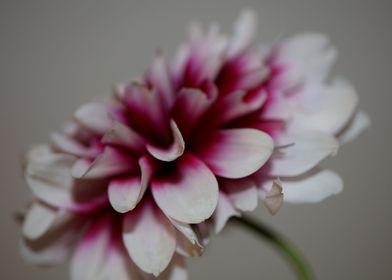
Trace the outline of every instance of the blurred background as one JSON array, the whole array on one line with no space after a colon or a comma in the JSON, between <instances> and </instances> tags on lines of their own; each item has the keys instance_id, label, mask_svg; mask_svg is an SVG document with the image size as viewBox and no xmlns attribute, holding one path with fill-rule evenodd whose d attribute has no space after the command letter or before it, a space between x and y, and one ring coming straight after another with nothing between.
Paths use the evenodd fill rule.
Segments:
<instances>
[{"instance_id":1,"label":"blurred background","mask_svg":"<svg viewBox=\"0 0 392 280\"><path fill-rule=\"evenodd\" d=\"M261 205L252 215L279 230L299 247L313 266L318 279L390 279L392 260L392 187L390 183L392 129L391 124L392 6L391 0L338 0L334 1L298 0L265 0L129 1L56 1L0 0L0 125L1 131L0 160L1 184L0 279L68 279L68 265L44 269L25 264L18 253L19 228L12 218L13 212L23 207L31 195L22 177L19 159L31 144L46 142L51 131L60 128L78 106L96 97L109 94L113 83L139 76L150 62L157 47L171 56L176 45L184 39L186 26L190 20L198 19L204 22L217 20L225 31L230 31L232 23L245 6L256 10L259 16L259 41L268 42L303 31L319 31L328 34L339 50L339 60L333 74L343 75L354 83L360 96L360 106L371 115L373 126L357 140L341 148L337 156L328 160L324 164L340 173L346 184L342 194L315 205L284 205L278 214L272 218ZM213 240L202 258L188 261L191 279L296 279L287 264L273 248L242 229L232 225Z\"/></svg>"}]
</instances>

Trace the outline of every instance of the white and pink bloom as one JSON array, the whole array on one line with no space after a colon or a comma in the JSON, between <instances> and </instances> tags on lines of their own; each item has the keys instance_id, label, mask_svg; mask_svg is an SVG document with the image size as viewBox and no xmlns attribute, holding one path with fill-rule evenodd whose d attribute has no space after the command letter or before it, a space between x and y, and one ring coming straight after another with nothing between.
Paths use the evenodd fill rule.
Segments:
<instances>
[{"instance_id":1,"label":"white and pink bloom","mask_svg":"<svg viewBox=\"0 0 392 280\"><path fill-rule=\"evenodd\" d=\"M342 181L335 172L318 168L319 161L337 152L339 145L356 137L369 123L366 114L357 110L357 96L353 87L345 80L328 80L328 73L337 53L322 34L303 34L274 45L266 51L252 45L256 33L254 13L246 10L235 24L233 35L229 37L219 31L215 24L205 28L197 23L191 27L188 40L180 46L172 62L168 63L162 54L157 54L144 79L120 84L114 88L113 98L107 101L87 104L77 109L73 121L61 132L52 134L51 144L33 147L27 155L25 170L26 179L36 199L24 217L22 251L24 256L36 263L57 263L71 257L71 279L148 279L153 275L161 279L187 279L184 256L199 256L207 243L211 226L217 233L223 228L228 218L255 209L260 197L272 214L277 212L283 200L290 202L317 202L342 190Z\"/></svg>"}]
</instances>

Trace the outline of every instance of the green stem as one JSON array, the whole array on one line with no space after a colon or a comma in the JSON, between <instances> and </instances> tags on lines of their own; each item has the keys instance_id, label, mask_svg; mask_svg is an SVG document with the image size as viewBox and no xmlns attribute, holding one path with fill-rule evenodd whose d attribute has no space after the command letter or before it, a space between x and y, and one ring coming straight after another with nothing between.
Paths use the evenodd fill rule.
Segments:
<instances>
[{"instance_id":1,"label":"green stem","mask_svg":"<svg viewBox=\"0 0 392 280\"><path fill-rule=\"evenodd\" d=\"M279 251L288 261L296 272L298 279L305 280L309 280L314 279L313 274L310 267L302 256L297 249L280 235L265 225L259 222L256 222L254 219L244 216L242 218L236 217L231 218L231 221L244 226L260 236L266 239L274 245Z\"/></svg>"}]
</instances>

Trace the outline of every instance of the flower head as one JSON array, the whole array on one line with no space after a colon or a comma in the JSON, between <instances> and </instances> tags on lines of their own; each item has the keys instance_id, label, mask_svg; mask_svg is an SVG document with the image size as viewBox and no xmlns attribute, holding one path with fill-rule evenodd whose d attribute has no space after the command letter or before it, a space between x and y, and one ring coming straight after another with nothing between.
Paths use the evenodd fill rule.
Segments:
<instances>
[{"instance_id":1,"label":"flower head","mask_svg":"<svg viewBox=\"0 0 392 280\"><path fill-rule=\"evenodd\" d=\"M217 232L221 230L229 217L256 208L259 196L272 214L278 210L283 200L294 202L316 202L341 190L342 182L334 172L320 169L317 165L324 158L337 152L339 143L353 139L368 123L366 115L357 111L357 98L354 88L347 82L339 80L328 82L327 77L336 52L322 34L304 34L279 43L264 52L252 45L255 34L255 17L252 11L245 11L234 25L233 35L229 37L221 33L215 24L206 29L198 24L192 25L187 42L180 46L172 62L168 63L162 54L158 53L143 80L123 83L115 86L113 98L107 101L87 104L77 109L73 121L61 132L52 134L51 144L32 147L26 158L25 178L36 198L25 217L23 226L24 240L22 248L25 256L36 262L59 262L71 254L71 279L142 279L151 274L164 278L186 278L183 256L200 255L208 240L210 225Z\"/></svg>"}]
</instances>

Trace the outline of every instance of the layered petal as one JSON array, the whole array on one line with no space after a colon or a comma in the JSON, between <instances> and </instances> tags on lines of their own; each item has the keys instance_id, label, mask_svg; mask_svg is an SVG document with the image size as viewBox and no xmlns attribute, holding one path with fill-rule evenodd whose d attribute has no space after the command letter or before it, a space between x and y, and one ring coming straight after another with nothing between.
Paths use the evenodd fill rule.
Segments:
<instances>
[{"instance_id":1,"label":"layered petal","mask_svg":"<svg viewBox=\"0 0 392 280\"><path fill-rule=\"evenodd\" d=\"M169 73L168 65L161 54L157 54L146 76L146 80L151 86L153 88L157 91L160 97L162 103L164 104L166 108L171 108L174 102L175 98L173 86Z\"/></svg>"},{"instance_id":2,"label":"layered petal","mask_svg":"<svg viewBox=\"0 0 392 280\"><path fill-rule=\"evenodd\" d=\"M219 194L219 199L218 204L213 216L214 226L214 230L216 234L220 232L224 227L229 219L233 216L240 216L240 213L236 210L231 201L225 193L221 192Z\"/></svg>"},{"instance_id":3,"label":"layered petal","mask_svg":"<svg viewBox=\"0 0 392 280\"><path fill-rule=\"evenodd\" d=\"M128 253L132 259L142 270L155 276L157 276L167 267L171 260L175 251L176 242L175 239L175 230L170 222L154 204L152 201L146 201L135 210L127 213L128 214L124 217L123 228L123 240Z\"/></svg>"},{"instance_id":4,"label":"layered petal","mask_svg":"<svg viewBox=\"0 0 392 280\"><path fill-rule=\"evenodd\" d=\"M157 147L157 146L151 144L147 144L146 148L151 155L158 159L162 161L173 161L179 157L184 153L185 147L185 143L180 130L174 120L171 120L170 125L172 133L173 139L173 143L166 148Z\"/></svg>"},{"instance_id":5,"label":"layered petal","mask_svg":"<svg viewBox=\"0 0 392 280\"><path fill-rule=\"evenodd\" d=\"M108 194L109 200L112 206L116 211L120 213L124 213L129 211L133 209L136 205L142 188L140 176L135 176L119 179L115 179L110 182L108 189Z\"/></svg>"},{"instance_id":6,"label":"layered petal","mask_svg":"<svg viewBox=\"0 0 392 280\"><path fill-rule=\"evenodd\" d=\"M269 176L297 176L313 168L328 156L333 155L337 152L339 145L338 141L332 135L317 131L309 131L294 135L281 135L278 141L283 144L293 144L282 148L277 149L273 154L270 161L270 165Z\"/></svg>"},{"instance_id":7,"label":"layered petal","mask_svg":"<svg viewBox=\"0 0 392 280\"><path fill-rule=\"evenodd\" d=\"M35 195L44 201L52 205L68 207L73 204L73 199L71 194L71 190L74 182L70 171L76 159L72 156L63 154L57 154L49 152L42 153L38 153L35 155L30 155L30 160L26 168L25 177L28 184Z\"/></svg>"},{"instance_id":8,"label":"layered petal","mask_svg":"<svg viewBox=\"0 0 392 280\"><path fill-rule=\"evenodd\" d=\"M265 133L255 129L227 129L214 132L206 141L202 148L198 150L198 154L216 175L228 178L240 178L248 176L258 170L269 158L272 153L273 147L273 143L271 137Z\"/></svg>"},{"instance_id":9,"label":"layered petal","mask_svg":"<svg viewBox=\"0 0 392 280\"><path fill-rule=\"evenodd\" d=\"M137 163L134 158L113 147L107 146L104 150L102 154L97 157L93 163L87 165L85 161L78 162L78 164L72 167L72 175L77 178L92 179L109 177L115 175L120 175L124 173L129 173L134 172L137 168Z\"/></svg>"},{"instance_id":10,"label":"layered petal","mask_svg":"<svg viewBox=\"0 0 392 280\"><path fill-rule=\"evenodd\" d=\"M90 103L80 107L75 113L75 118L77 122L86 127L92 131L97 133L102 134L109 130L112 124L112 120L110 107L108 104L100 103Z\"/></svg>"},{"instance_id":11,"label":"layered petal","mask_svg":"<svg viewBox=\"0 0 392 280\"><path fill-rule=\"evenodd\" d=\"M322 86L312 87L303 92L296 101L297 109L292 120L288 123L288 129L293 132L297 132L305 130L316 130L328 133L335 134L342 130L350 120L354 114L357 107L358 99L355 89L348 82L341 80L337 80L328 86Z\"/></svg>"},{"instance_id":12,"label":"layered petal","mask_svg":"<svg viewBox=\"0 0 392 280\"><path fill-rule=\"evenodd\" d=\"M301 176L293 178L281 178L282 187L285 201L293 203L316 203L332 195L335 195L341 192L343 188L343 183L340 177L334 172L329 170L325 170L315 169Z\"/></svg>"},{"instance_id":13,"label":"layered petal","mask_svg":"<svg viewBox=\"0 0 392 280\"><path fill-rule=\"evenodd\" d=\"M127 149L131 151L137 153L142 153L145 147L145 141L139 134L134 131L129 127L123 124L118 122L114 122L111 128L108 132L104 134L103 138L101 140L102 143L112 145L116 145Z\"/></svg>"},{"instance_id":14,"label":"layered petal","mask_svg":"<svg viewBox=\"0 0 392 280\"><path fill-rule=\"evenodd\" d=\"M186 223L200 223L211 216L217 204L218 196L218 184L214 175L211 171L201 160L189 153L185 153L176 164L176 168L173 174L152 180L152 193L157 204L165 214L174 219Z\"/></svg>"},{"instance_id":15,"label":"layered petal","mask_svg":"<svg viewBox=\"0 0 392 280\"><path fill-rule=\"evenodd\" d=\"M43 204L44 203L36 202L31 207L24 218L22 229L23 234L26 238L31 239L36 239L42 236L52 225L55 221L58 214L58 210Z\"/></svg>"},{"instance_id":16,"label":"layered petal","mask_svg":"<svg viewBox=\"0 0 392 280\"><path fill-rule=\"evenodd\" d=\"M370 126L371 122L369 117L365 112L361 111L360 111L355 114L353 118L347 126L338 134L338 138L340 142L340 143L344 144L349 142L353 140L359 136L362 132Z\"/></svg>"},{"instance_id":17,"label":"layered petal","mask_svg":"<svg viewBox=\"0 0 392 280\"><path fill-rule=\"evenodd\" d=\"M244 178L242 179L224 179L220 180L220 186L225 192L229 198L232 202L236 209L243 211L253 211L257 206L258 200L257 187L255 182L250 178Z\"/></svg>"},{"instance_id":18,"label":"layered petal","mask_svg":"<svg viewBox=\"0 0 392 280\"><path fill-rule=\"evenodd\" d=\"M238 19L234 25L234 33L230 42L226 55L229 59L230 58L234 57L247 49L251 44L255 38L257 30L257 17L255 13L251 9L247 9L242 11Z\"/></svg>"},{"instance_id":19,"label":"layered petal","mask_svg":"<svg viewBox=\"0 0 392 280\"><path fill-rule=\"evenodd\" d=\"M71 280L97 279L99 277L102 267L106 260L111 241L112 235L111 225L107 217L103 217L99 220L95 220L92 225L83 236L72 257L71 262Z\"/></svg>"}]
</instances>

